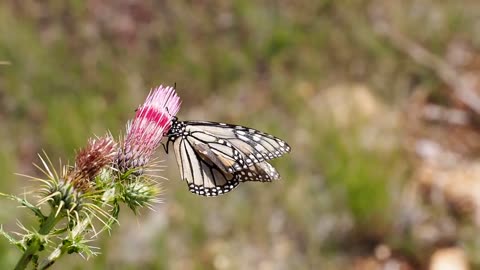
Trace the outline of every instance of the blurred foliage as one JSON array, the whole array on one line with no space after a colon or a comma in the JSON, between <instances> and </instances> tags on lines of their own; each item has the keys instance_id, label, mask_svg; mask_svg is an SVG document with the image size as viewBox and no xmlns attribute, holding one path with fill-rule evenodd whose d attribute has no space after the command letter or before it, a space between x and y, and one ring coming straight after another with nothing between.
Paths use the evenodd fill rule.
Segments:
<instances>
[{"instance_id":1,"label":"blurred foliage","mask_svg":"<svg viewBox=\"0 0 480 270\"><path fill-rule=\"evenodd\" d=\"M373 253L376 246L385 243L414 267L426 267L429 249L408 228L409 210L403 200L404 188L408 186L412 163L402 148L401 109L415 87L436 91L442 84L432 71L414 62L383 37L377 34L376 27L385 17L396 28L438 55L444 55L452 40L465 42L477 49L480 45L479 25L480 4L474 0L454 1L411 0L402 1L349 0L291 1L98 1L26 1L6 0L0 2L0 61L9 61L9 65L0 65L0 169L5 174L0 186L3 192L21 192L35 189L25 179L14 176L14 172L29 174L36 173L30 163L39 161L35 154L43 149L51 156L71 160L75 150L84 145L89 137L110 130L117 136L150 88L159 84L176 84L183 103L179 118L230 122L254 127L284 138L294 148L291 154L273 162L284 179L274 184L244 184L229 195L213 199L200 198L189 193L179 177L173 158L168 158L168 170L162 174L172 180L164 182L164 201L154 213L147 212L136 220L131 216L123 216L112 237L97 241L103 253L87 263L80 258L61 261L56 268L85 269L319 269L344 269L354 267L356 258ZM474 259L478 240L466 222L458 239ZM19 255L6 247L6 240L0 242L0 268L11 268ZM12 214L13 208L1 202L0 223L13 228L16 219L27 218Z\"/></svg>"}]
</instances>

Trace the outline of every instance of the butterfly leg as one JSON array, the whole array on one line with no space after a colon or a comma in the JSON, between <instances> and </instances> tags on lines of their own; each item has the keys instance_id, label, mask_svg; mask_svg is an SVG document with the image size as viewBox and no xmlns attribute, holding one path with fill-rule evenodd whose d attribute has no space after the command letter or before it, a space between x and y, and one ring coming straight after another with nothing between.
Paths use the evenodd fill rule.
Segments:
<instances>
[{"instance_id":1,"label":"butterfly leg","mask_svg":"<svg viewBox=\"0 0 480 270\"><path fill-rule=\"evenodd\" d=\"M167 147L168 143L168 141L166 146L166 144L162 142L163 143L161 143L167 155L168 153L168 145Z\"/></svg>"},{"instance_id":2,"label":"butterfly leg","mask_svg":"<svg viewBox=\"0 0 480 270\"><path fill-rule=\"evenodd\" d=\"M166 143L163 143L162 141L162 145L167 155L169 152L169 144L174 141L171 140L171 138L169 138Z\"/></svg>"}]
</instances>

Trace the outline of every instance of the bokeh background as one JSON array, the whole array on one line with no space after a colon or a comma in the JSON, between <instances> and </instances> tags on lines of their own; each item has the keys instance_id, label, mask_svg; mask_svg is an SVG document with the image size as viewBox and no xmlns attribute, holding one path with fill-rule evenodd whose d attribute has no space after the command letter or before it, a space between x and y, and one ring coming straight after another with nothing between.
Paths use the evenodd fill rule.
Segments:
<instances>
[{"instance_id":1,"label":"bokeh background","mask_svg":"<svg viewBox=\"0 0 480 270\"><path fill-rule=\"evenodd\" d=\"M254 127L285 139L293 148L291 153L273 162L283 179L272 184L244 184L227 195L211 199L190 194L182 182L173 157L158 151L168 166L165 172L163 203L137 217L126 211L121 212L120 225L111 236L105 235L95 241L102 254L87 261L78 256L65 256L53 269L461 269L480 269L480 164L478 160L480 149L480 83L480 2L473 0L417 0L377 1L373 0L221 1L102 0L72 1L2 0L0 7L0 191L19 194L35 188L35 184L13 173L40 175L31 164L40 162L36 154L44 149L52 159L70 160L93 134L102 135L108 130L118 136L151 87L161 84L176 85L183 102L179 119L222 121ZM28 224L33 218L8 200L0 203L0 222L7 231L17 230L16 220ZM21 254L2 239L0 243L0 269L11 269Z\"/></svg>"}]
</instances>

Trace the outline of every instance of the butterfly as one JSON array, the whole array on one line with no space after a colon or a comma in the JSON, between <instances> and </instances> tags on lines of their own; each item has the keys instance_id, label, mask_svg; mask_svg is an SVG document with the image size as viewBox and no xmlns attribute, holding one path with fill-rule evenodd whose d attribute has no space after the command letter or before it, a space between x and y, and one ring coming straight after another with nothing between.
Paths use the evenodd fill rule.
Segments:
<instances>
[{"instance_id":1,"label":"butterfly","mask_svg":"<svg viewBox=\"0 0 480 270\"><path fill-rule=\"evenodd\" d=\"M169 138L164 147L168 155L169 145L173 143L173 148L182 179L186 181L191 192L202 196L216 196L227 193L236 187L242 182L252 181L269 182L281 178L276 169L268 161L290 152L291 148L286 142L272 135L247 127L222 123L202 121L178 121L178 117L173 117L170 128L165 135Z\"/></svg>"}]
</instances>

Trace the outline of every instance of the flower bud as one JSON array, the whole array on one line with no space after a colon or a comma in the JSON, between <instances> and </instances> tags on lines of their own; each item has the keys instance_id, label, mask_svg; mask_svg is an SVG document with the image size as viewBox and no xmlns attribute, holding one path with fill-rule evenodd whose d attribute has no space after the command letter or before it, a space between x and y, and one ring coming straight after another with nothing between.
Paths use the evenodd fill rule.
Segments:
<instances>
[{"instance_id":1,"label":"flower bud","mask_svg":"<svg viewBox=\"0 0 480 270\"><path fill-rule=\"evenodd\" d=\"M152 184L143 182L136 181L127 184L123 193L123 200L135 213L138 206L139 207L148 206L152 203L157 202L156 196L158 195L160 191L158 187Z\"/></svg>"}]
</instances>

